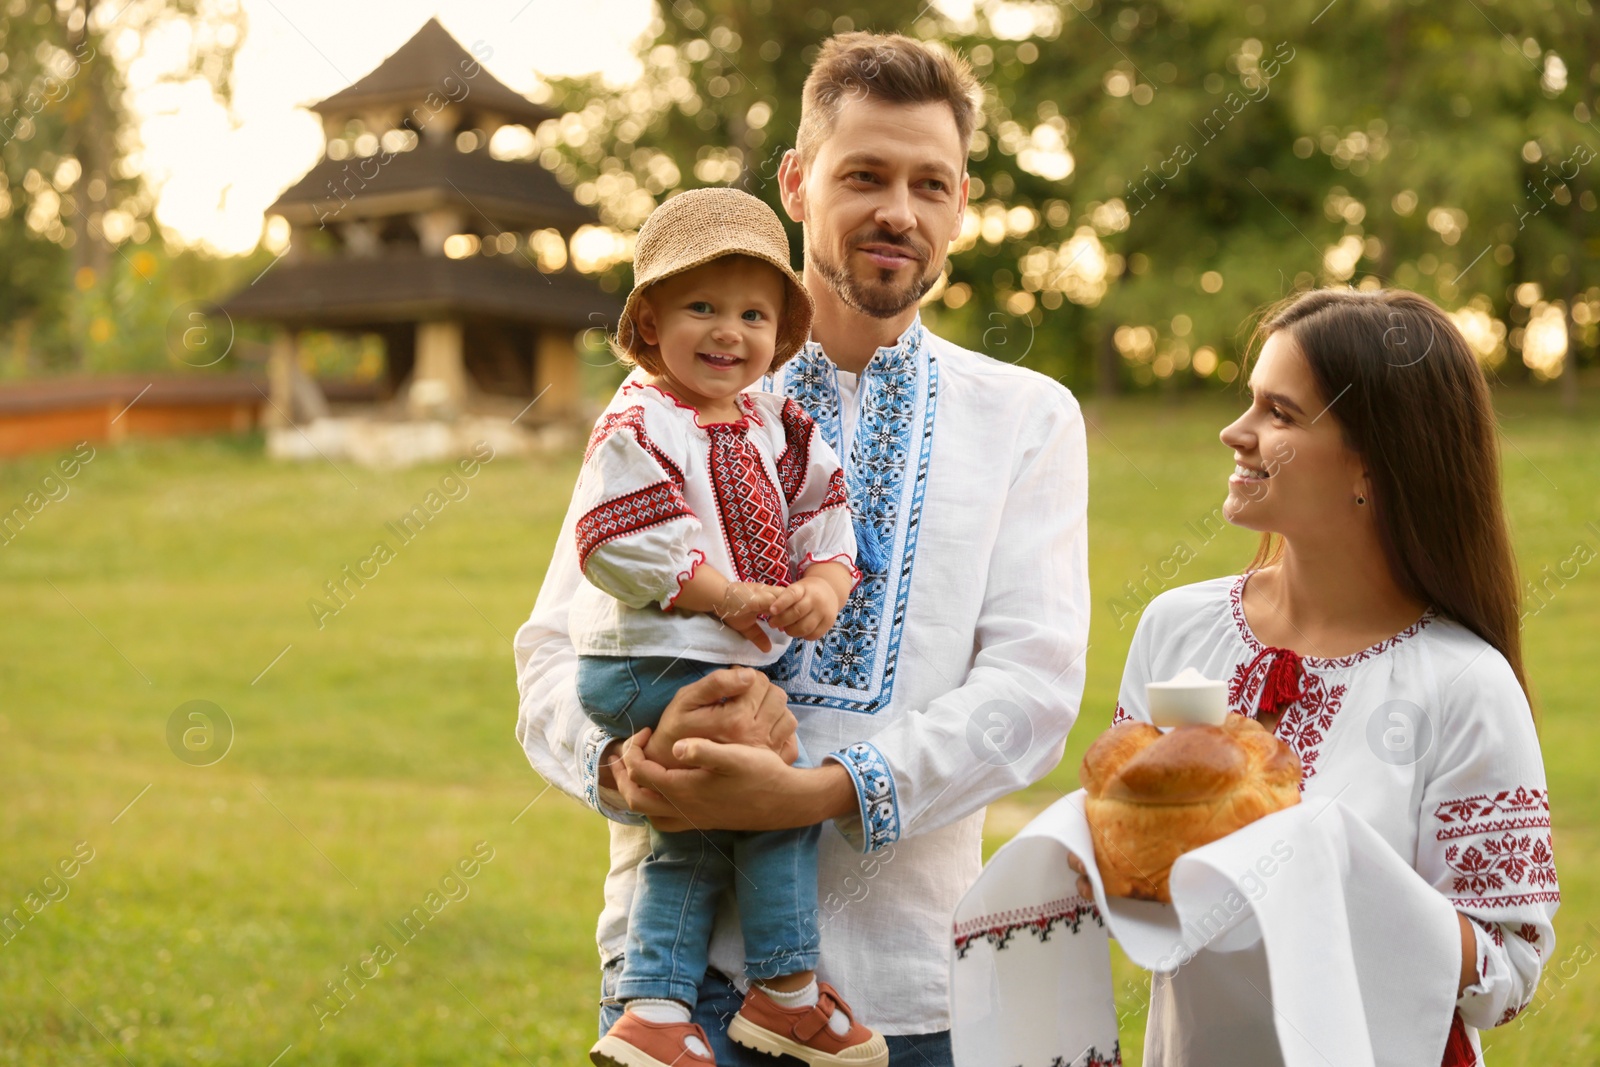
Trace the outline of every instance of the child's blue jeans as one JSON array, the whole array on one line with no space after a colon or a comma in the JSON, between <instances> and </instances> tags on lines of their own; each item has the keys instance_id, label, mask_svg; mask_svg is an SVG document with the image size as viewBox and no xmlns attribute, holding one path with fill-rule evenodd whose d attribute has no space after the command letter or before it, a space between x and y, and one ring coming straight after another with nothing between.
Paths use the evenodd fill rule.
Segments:
<instances>
[{"instance_id":1,"label":"child's blue jeans","mask_svg":"<svg viewBox=\"0 0 1600 1067\"><path fill-rule=\"evenodd\" d=\"M769 979L815 968L819 953L817 918L817 845L821 827L758 832L713 831L650 832L651 854L640 864L626 942L623 974L616 988L617 999L663 998L695 1005L707 967L708 948L719 897L725 890L735 893L743 936L747 975L753 979ZM589 718L615 737L624 738L645 727L655 727L676 692L722 666L677 658L580 656L577 680L579 700Z\"/></svg>"}]
</instances>

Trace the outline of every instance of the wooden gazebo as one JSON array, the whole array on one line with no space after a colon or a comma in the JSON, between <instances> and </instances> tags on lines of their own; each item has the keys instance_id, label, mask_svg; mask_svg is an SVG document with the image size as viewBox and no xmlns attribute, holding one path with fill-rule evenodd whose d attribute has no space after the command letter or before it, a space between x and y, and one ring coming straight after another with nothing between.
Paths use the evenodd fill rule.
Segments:
<instances>
[{"instance_id":1,"label":"wooden gazebo","mask_svg":"<svg viewBox=\"0 0 1600 1067\"><path fill-rule=\"evenodd\" d=\"M578 405L576 337L581 330L614 322L620 302L564 263L567 244L576 228L596 221L540 163L494 159L487 147L497 128L515 123L533 129L560 114L529 100L497 80L436 21L432 20L367 76L310 108L321 116L326 140L325 157L268 209L291 225L290 247L281 260L222 304L233 319L270 322L279 327L273 347L269 421L304 418L316 399L298 370L296 334L306 328L378 334L387 352L383 395L404 400L411 414L450 416L493 396L539 402L524 421L543 422L574 416Z\"/></svg>"}]
</instances>

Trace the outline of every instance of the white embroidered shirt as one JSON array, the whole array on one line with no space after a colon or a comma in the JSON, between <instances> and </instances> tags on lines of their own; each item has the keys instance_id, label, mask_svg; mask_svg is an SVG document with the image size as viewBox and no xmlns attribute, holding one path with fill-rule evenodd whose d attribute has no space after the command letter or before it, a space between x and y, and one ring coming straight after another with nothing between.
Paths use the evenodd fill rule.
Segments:
<instances>
[{"instance_id":1,"label":"white embroidered shirt","mask_svg":"<svg viewBox=\"0 0 1600 1067\"><path fill-rule=\"evenodd\" d=\"M1293 748L1303 764L1302 795L1337 799L1366 822L1459 912L1471 919L1476 936L1478 980L1458 1000L1453 1047L1469 1044L1481 1063L1477 1030L1508 1023L1534 998L1542 966L1554 951L1553 917L1560 899L1551 847L1550 810L1540 749L1528 702L1506 659L1471 631L1430 611L1408 630L1358 653L1336 658L1303 657L1302 696L1284 710L1275 734ZM1252 633L1242 608L1245 574L1171 589L1153 600L1139 621L1126 664L1115 721L1149 721L1145 687L1193 666L1207 677L1225 679L1231 712L1254 715L1273 656ZM1154 978L1146 1051L1148 1063L1183 1062L1182 1020L1209 1014L1202 1002L1217 993L1219 977L1187 982L1181 968L1175 977ZM1273 1034L1271 1002L1249 992L1230 998L1231 1010L1254 1014L1237 1020L1237 1030ZM1276 1062L1276 1047L1260 1049L1261 1063Z\"/></svg>"}]
</instances>

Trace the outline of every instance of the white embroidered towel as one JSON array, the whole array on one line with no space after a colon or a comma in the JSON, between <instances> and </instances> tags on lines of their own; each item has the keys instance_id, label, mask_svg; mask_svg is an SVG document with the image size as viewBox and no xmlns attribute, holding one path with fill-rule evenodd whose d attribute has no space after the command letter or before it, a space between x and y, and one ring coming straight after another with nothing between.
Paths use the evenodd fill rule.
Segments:
<instances>
[{"instance_id":1,"label":"white embroidered towel","mask_svg":"<svg viewBox=\"0 0 1600 1067\"><path fill-rule=\"evenodd\" d=\"M1047 809L995 855L957 910L952 968L952 1035L958 1067L1082 1067L1120 1063L1107 937L1114 936L1132 961L1156 973L1144 1060L1151 1067L1191 1067L1229 1062L1292 1067L1428 1067L1441 1061L1456 999L1460 936L1452 907L1361 820L1337 801L1314 799L1257 821L1232 835L1178 858L1170 877L1173 905L1106 897L1093 864L1094 903L1078 897L1066 854L1093 855L1081 789Z\"/></svg>"}]
</instances>

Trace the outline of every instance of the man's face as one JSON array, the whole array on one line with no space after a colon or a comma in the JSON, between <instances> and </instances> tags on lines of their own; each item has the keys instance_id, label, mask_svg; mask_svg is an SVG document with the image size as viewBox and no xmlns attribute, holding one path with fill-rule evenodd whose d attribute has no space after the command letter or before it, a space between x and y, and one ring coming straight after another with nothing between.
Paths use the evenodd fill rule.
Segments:
<instances>
[{"instance_id":1,"label":"man's face","mask_svg":"<svg viewBox=\"0 0 1600 1067\"><path fill-rule=\"evenodd\" d=\"M938 279L951 242L958 233L968 194L965 156L952 110L945 103L895 104L857 96L841 105L832 133L819 145L808 167L790 166L782 176L784 201L792 217L805 223L805 260L808 273L814 272L855 312L890 319L916 304Z\"/></svg>"}]
</instances>

